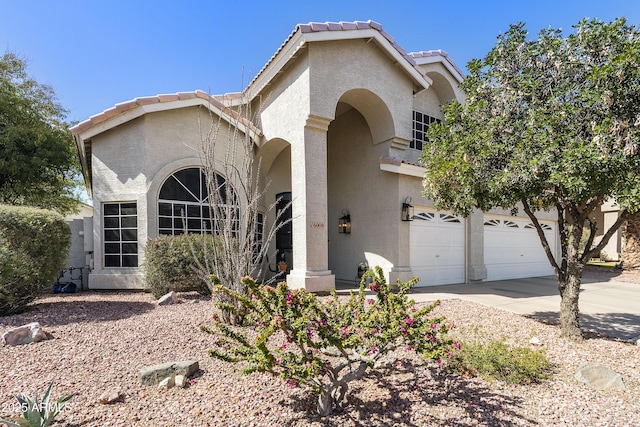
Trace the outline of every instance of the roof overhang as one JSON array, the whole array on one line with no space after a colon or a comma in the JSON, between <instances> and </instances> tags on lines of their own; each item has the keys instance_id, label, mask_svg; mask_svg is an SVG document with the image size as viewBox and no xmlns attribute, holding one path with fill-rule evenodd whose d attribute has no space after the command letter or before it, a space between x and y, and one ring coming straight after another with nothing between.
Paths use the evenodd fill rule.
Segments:
<instances>
[{"instance_id":1,"label":"roof overhang","mask_svg":"<svg viewBox=\"0 0 640 427\"><path fill-rule=\"evenodd\" d=\"M415 164L405 162L398 159L392 158L380 158L380 169L388 172L416 177L423 178L426 171L426 167Z\"/></svg>"},{"instance_id":2,"label":"roof overhang","mask_svg":"<svg viewBox=\"0 0 640 427\"><path fill-rule=\"evenodd\" d=\"M453 77L460 83L462 83L464 79L464 75L462 71L453 61L445 51L439 50L427 51L413 52L409 54L418 65L432 64L437 63L442 64Z\"/></svg>"},{"instance_id":3,"label":"roof overhang","mask_svg":"<svg viewBox=\"0 0 640 427\"><path fill-rule=\"evenodd\" d=\"M409 54L397 44L391 36L382 30L382 26L373 21L365 22L313 23L302 25L298 25L294 31L263 68L249 85L248 90L253 95L259 94L285 69L287 64L298 56L302 50L306 48L308 43L327 41L363 39L375 42L390 58L398 66L410 77L417 88L416 92L429 88L432 81Z\"/></svg>"},{"instance_id":4,"label":"roof overhang","mask_svg":"<svg viewBox=\"0 0 640 427\"><path fill-rule=\"evenodd\" d=\"M221 100L202 91L196 91L136 98L129 101L117 104L113 107L93 116L69 129L73 135L80 158L82 170L89 194L91 194L91 180L92 175L88 149L92 138L137 118L150 113L197 106L203 106L226 121L233 126L238 128L243 133L250 135L257 144L262 135L261 130L256 127Z\"/></svg>"}]
</instances>

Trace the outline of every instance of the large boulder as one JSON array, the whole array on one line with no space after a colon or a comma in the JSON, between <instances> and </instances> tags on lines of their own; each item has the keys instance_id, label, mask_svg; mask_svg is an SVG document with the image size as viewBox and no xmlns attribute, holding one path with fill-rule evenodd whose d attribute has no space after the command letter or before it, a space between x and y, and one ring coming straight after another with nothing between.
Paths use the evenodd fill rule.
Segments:
<instances>
[{"instance_id":1,"label":"large boulder","mask_svg":"<svg viewBox=\"0 0 640 427\"><path fill-rule=\"evenodd\" d=\"M139 370L139 379L142 385L151 386L157 385L165 379L178 375L182 375L187 378L196 373L199 369L199 362L194 360L188 360L186 361L172 362L146 367Z\"/></svg>"},{"instance_id":2,"label":"large boulder","mask_svg":"<svg viewBox=\"0 0 640 427\"><path fill-rule=\"evenodd\" d=\"M158 299L157 303L159 306L166 305L174 304L178 302L177 298L174 291L171 291Z\"/></svg>"},{"instance_id":3,"label":"large boulder","mask_svg":"<svg viewBox=\"0 0 640 427\"><path fill-rule=\"evenodd\" d=\"M605 366L601 365L588 364L581 367L575 374L575 379L595 389L602 390L626 390L623 380L620 374L617 373Z\"/></svg>"},{"instance_id":4,"label":"large boulder","mask_svg":"<svg viewBox=\"0 0 640 427\"><path fill-rule=\"evenodd\" d=\"M4 345L13 346L28 344L32 342L38 342L46 339L47 337L41 326L38 322L34 322L6 331L2 336Z\"/></svg>"}]
</instances>

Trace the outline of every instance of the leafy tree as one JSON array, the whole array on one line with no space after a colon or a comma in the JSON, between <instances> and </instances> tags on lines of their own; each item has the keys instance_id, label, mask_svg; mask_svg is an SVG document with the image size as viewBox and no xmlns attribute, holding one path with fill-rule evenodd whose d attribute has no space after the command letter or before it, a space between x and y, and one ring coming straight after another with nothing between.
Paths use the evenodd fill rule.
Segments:
<instances>
[{"instance_id":1,"label":"leafy tree","mask_svg":"<svg viewBox=\"0 0 640 427\"><path fill-rule=\"evenodd\" d=\"M71 134L65 121L66 112L57 101L53 89L36 81L27 74L27 62L12 53L5 53L0 60L0 202L8 204L33 206L57 210L63 214L74 210L79 206L73 190L77 189L79 172L77 154Z\"/></svg>"},{"instance_id":2,"label":"leafy tree","mask_svg":"<svg viewBox=\"0 0 640 427\"><path fill-rule=\"evenodd\" d=\"M499 36L495 47L482 60L474 59L468 65L470 73L461 86L467 95L466 103L452 102L444 107L445 122L429 128L430 144L424 147L422 159L426 167L425 194L434 198L437 206L468 215L474 207L485 210L495 207L524 211L534 224L548 258L555 272L561 297L560 319L562 335L568 339L581 340L578 299L583 269L588 260L605 246L611 236L629 216L640 209L640 155L637 150L640 131L640 37L638 30L622 18L609 23L593 20L584 20L577 24L573 33L565 37L561 30L543 29L536 40L529 40L524 24L512 25L506 33ZM557 213L561 250L559 260L555 259L535 214L543 210L553 210ZM595 232L605 226L594 221L593 214L606 199L614 199L620 207L620 218L605 231L601 242L594 244ZM583 229L588 233L587 247L579 247Z\"/></svg>"}]
</instances>

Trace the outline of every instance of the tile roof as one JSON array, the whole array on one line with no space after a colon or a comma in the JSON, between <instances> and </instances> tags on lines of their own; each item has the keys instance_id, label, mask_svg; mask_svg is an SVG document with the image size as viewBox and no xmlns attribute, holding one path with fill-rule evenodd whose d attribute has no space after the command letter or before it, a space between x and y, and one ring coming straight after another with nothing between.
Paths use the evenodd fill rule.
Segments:
<instances>
[{"instance_id":1,"label":"tile roof","mask_svg":"<svg viewBox=\"0 0 640 427\"><path fill-rule=\"evenodd\" d=\"M228 107L223 96L213 96L201 90L197 90L192 92L181 92L173 94L161 94L154 96L140 97L124 102L116 104L115 106L105 110L74 126L70 129L73 135L78 135L88 130L97 125L121 114L143 107L150 106L156 104L194 100L200 100L211 105L227 115L229 119L237 120L246 126L251 127L256 134L262 134L254 125L244 118L240 116L237 112Z\"/></svg>"},{"instance_id":2,"label":"tile roof","mask_svg":"<svg viewBox=\"0 0 640 427\"><path fill-rule=\"evenodd\" d=\"M307 24L298 24L294 30L249 84L248 88L260 77L293 38L298 34L307 34L327 32L373 30L379 33L417 73L430 83L430 79L419 65L416 59L432 57L440 57L447 61L450 65L462 75L461 71L449 57L447 53L441 50L424 51L408 53L397 43L393 37L382 29L382 25L377 22L369 20L370 21L338 22L311 22ZM195 99L200 99L233 116L235 115L227 106L228 102L237 103L241 94L211 95L199 90L192 92L181 92L173 94L160 94L155 96L141 97L115 105L115 106L95 115L71 128L72 133L77 135L97 125L123 113L137 108L154 104Z\"/></svg>"},{"instance_id":3,"label":"tile roof","mask_svg":"<svg viewBox=\"0 0 640 427\"><path fill-rule=\"evenodd\" d=\"M426 58L439 57L444 59L448 63L459 73L461 77L465 75L463 72L455 63L449 56L447 52L439 49L437 50L433 50L414 52L408 53L414 60L422 58Z\"/></svg>"},{"instance_id":4,"label":"tile roof","mask_svg":"<svg viewBox=\"0 0 640 427\"><path fill-rule=\"evenodd\" d=\"M392 36L383 30L381 24L370 19L369 21L339 22L327 22L323 23L317 22L311 22L307 24L298 24L291 34L287 38L248 85L249 88L254 84L276 59L294 37L298 34L306 34L326 32L373 30L377 31L408 63L412 67L428 82L431 83L430 79L422 68L417 63L411 53L407 53L395 40ZM441 51L433 51L442 53L441 57L445 58L455 66L445 53Z\"/></svg>"}]
</instances>

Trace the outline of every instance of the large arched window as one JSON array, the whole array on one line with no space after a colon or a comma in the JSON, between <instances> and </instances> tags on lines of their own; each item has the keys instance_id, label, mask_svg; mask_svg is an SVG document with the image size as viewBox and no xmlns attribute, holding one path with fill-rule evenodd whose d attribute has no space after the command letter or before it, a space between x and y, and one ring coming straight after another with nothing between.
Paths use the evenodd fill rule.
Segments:
<instances>
[{"instance_id":1,"label":"large arched window","mask_svg":"<svg viewBox=\"0 0 640 427\"><path fill-rule=\"evenodd\" d=\"M167 178L160 189L158 205L158 232L162 235L173 235L182 234L186 231L190 233L212 233L212 217L209 205L209 197L205 172L202 168L190 168L177 171ZM234 195L233 190L228 187L224 178L216 173L216 182L220 190L221 199L223 203L231 203L237 213L237 199ZM238 215L236 213L234 217L237 222Z\"/></svg>"}]
</instances>

